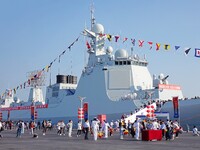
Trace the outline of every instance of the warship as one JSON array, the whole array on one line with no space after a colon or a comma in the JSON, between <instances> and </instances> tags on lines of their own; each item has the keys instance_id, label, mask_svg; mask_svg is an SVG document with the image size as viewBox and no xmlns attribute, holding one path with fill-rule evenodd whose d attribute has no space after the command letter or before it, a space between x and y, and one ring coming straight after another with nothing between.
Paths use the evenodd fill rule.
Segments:
<instances>
[{"instance_id":1,"label":"warship","mask_svg":"<svg viewBox=\"0 0 200 150\"><path fill-rule=\"evenodd\" d=\"M26 120L30 120L31 116L31 109L34 105L34 108L37 112L37 120L50 119L56 121L62 119L78 119L83 118L84 114L80 114L78 110L82 110L84 108L84 104L87 104L87 117L92 116L96 116L102 114L106 114L108 118L117 118L113 116L119 117L120 114L134 113L136 109L145 107L150 101L159 102L165 101L165 103L159 111L166 111L170 112L171 118L173 114L172 97L178 97L180 100L180 111L183 122L185 116L187 121L191 121L199 112L200 101L196 100L184 100L180 85L170 84L167 79L168 79L169 75L165 76L164 74L157 75L151 75L148 69L148 62L145 57L143 58L135 54L128 54L128 51L124 49L114 49L110 46L105 46L107 37L104 33L104 26L96 22L92 12L91 17L91 29L85 29L81 34L89 39L89 46L87 51L88 55L88 60L86 65L83 69L79 79L74 75L57 75L57 79L56 83L46 87L46 96L44 99L43 96L42 90L36 83L31 87L29 97L27 102L23 102L18 99L13 97L13 94L6 94L5 98L0 101L0 108L3 120L17 120L21 119ZM188 108L192 108L192 111L188 112Z\"/></svg>"}]
</instances>

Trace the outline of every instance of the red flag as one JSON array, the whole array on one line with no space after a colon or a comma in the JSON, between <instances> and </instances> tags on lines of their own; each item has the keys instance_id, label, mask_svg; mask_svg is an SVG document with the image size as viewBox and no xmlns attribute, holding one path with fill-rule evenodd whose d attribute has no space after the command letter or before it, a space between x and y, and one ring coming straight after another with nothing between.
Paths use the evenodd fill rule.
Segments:
<instances>
[{"instance_id":1,"label":"red flag","mask_svg":"<svg viewBox=\"0 0 200 150\"><path fill-rule=\"evenodd\" d=\"M178 97L173 97L173 101L174 111L174 118L179 118L179 102Z\"/></svg>"},{"instance_id":2,"label":"red flag","mask_svg":"<svg viewBox=\"0 0 200 150\"><path fill-rule=\"evenodd\" d=\"M159 50L161 44L160 43L156 43L156 50Z\"/></svg>"},{"instance_id":3,"label":"red flag","mask_svg":"<svg viewBox=\"0 0 200 150\"><path fill-rule=\"evenodd\" d=\"M150 49L152 49L152 46L153 42L148 42L149 46L150 44Z\"/></svg>"},{"instance_id":4,"label":"red flag","mask_svg":"<svg viewBox=\"0 0 200 150\"><path fill-rule=\"evenodd\" d=\"M139 47L142 47L144 42L143 40L139 40Z\"/></svg>"},{"instance_id":5,"label":"red flag","mask_svg":"<svg viewBox=\"0 0 200 150\"><path fill-rule=\"evenodd\" d=\"M125 37L123 41L123 43L129 39Z\"/></svg>"},{"instance_id":6,"label":"red flag","mask_svg":"<svg viewBox=\"0 0 200 150\"><path fill-rule=\"evenodd\" d=\"M88 42L87 40L86 45L89 50L91 47L89 43Z\"/></svg>"}]
</instances>

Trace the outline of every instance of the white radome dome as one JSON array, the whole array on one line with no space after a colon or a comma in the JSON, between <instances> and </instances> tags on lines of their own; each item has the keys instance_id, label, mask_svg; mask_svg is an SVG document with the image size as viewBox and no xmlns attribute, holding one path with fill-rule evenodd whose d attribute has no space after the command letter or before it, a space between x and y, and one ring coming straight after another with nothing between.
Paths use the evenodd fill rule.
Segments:
<instances>
[{"instance_id":1,"label":"white radome dome","mask_svg":"<svg viewBox=\"0 0 200 150\"><path fill-rule=\"evenodd\" d=\"M111 53L113 52L113 48L110 46L108 46L106 50L106 52L110 54Z\"/></svg>"},{"instance_id":2,"label":"white radome dome","mask_svg":"<svg viewBox=\"0 0 200 150\"><path fill-rule=\"evenodd\" d=\"M96 23L98 24L94 24L92 28L92 30L94 33L103 34L104 33L104 29L103 25Z\"/></svg>"},{"instance_id":3,"label":"white radome dome","mask_svg":"<svg viewBox=\"0 0 200 150\"><path fill-rule=\"evenodd\" d=\"M124 49L120 49L116 51L115 54L115 58L128 58L128 52Z\"/></svg>"}]
</instances>

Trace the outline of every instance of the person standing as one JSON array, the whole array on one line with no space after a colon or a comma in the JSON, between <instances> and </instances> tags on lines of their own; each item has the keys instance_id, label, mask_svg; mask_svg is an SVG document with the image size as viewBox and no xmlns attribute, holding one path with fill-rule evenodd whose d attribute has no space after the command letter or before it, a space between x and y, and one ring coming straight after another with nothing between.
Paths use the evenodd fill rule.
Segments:
<instances>
[{"instance_id":1,"label":"person standing","mask_svg":"<svg viewBox=\"0 0 200 150\"><path fill-rule=\"evenodd\" d=\"M136 118L134 125L133 125L135 129L135 136L136 140L139 140L140 130L140 123L138 118Z\"/></svg>"},{"instance_id":2,"label":"person standing","mask_svg":"<svg viewBox=\"0 0 200 150\"><path fill-rule=\"evenodd\" d=\"M108 131L110 127L109 123L105 120L104 119L104 123L102 128L104 132L104 138L108 138Z\"/></svg>"},{"instance_id":3,"label":"person standing","mask_svg":"<svg viewBox=\"0 0 200 150\"><path fill-rule=\"evenodd\" d=\"M68 132L68 136L71 137L72 137L72 133L73 123L72 119L71 121L70 119L67 125L68 129L69 129Z\"/></svg>"},{"instance_id":4,"label":"person standing","mask_svg":"<svg viewBox=\"0 0 200 150\"><path fill-rule=\"evenodd\" d=\"M60 135L61 135L61 121L58 121L57 126L57 134Z\"/></svg>"},{"instance_id":5,"label":"person standing","mask_svg":"<svg viewBox=\"0 0 200 150\"><path fill-rule=\"evenodd\" d=\"M164 122L165 121L162 121L160 127L160 128L162 131L162 137L166 136L165 135L166 130L166 126Z\"/></svg>"},{"instance_id":6,"label":"person standing","mask_svg":"<svg viewBox=\"0 0 200 150\"><path fill-rule=\"evenodd\" d=\"M23 120L22 123L21 121L22 125L21 133L24 134L25 124Z\"/></svg>"},{"instance_id":7,"label":"person standing","mask_svg":"<svg viewBox=\"0 0 200 150\"><path fill-rule=\"evenodd\" d=\"M121 118L121 121L119 123L119 127L120 135L120 139L123 139L123 130L124 132L123 120Z\"/></svg>"},{"instance_id":8,"label":"person standing","mask_svg":"<svg viewBox=\"0 0 200 150\"><path fill-rule=\"evenodd\" d=\"M98 136L99 124L99 122L96 117L95 117L92 122L91 127L93 132L94 140L96 141Z\"/></svg>"},{"instance_id":9,"label":"person standing","mask_svg":"<svg viewBox=\"0 0 200 150\"><path fill-rule=\"evenodd\" d=\"M65 136L65 124L63 120L60 122L60 134Z\"/></svg>"},{"instance_id":10,"label":"person standing","mask_svg":"<svg viewBox=\"0 0 200 150\"><path fill-rule=\"evenodd\" d=\"M37 129L39 129L40 131L41 127L41 122L39 120L37 123Z\"/></svg>"},{"instance_id":11,"label":"person standing","mask_svg":"<svg viewBox=\"0 0 200 150\"><path fill-rule=\"evenodd\" d=\"M30 124L31 133L33 136L35 127L35 122L33 120Z\"/></svg>"},{"instance_id":12,"label":"person standing","mask_svg":"<svg viewBox=\"0 0 200 150\"><path fill-rule=\"evenodd\" d=\"M90 129L90 124L88 119L86 119L84 125L83 124L85 135L85 140L88 140L88 133Z\"/></svg>"},{"instance_id":13,"label":"person standing","mask_svg":"<svg viewBox=\"0 0 200 150\"><path fill-rule=\"evenodd\" d=\"M47 134L46 133L47 127L47 121L45 120L44 119L42 123L43 131L43 135Z\"/></svg>"},{"instance_id":14,"label":"person standing","mask_svg":"<svg viewBox=\"0 0 200 150\"><path fill-rule=\"evenodd\" d=\"M17 124L17 133L16 137L20 137L21 138L22 123L20 119L19 122Z\"/></svg>"},{"instance_id":15,"label":"person standing","mask_svg":"<svg viewBox=\"0 0 200 150\"><path fill-rule=\"evenodd\" d=\"M3 130L3 125L1 121L0 122L0 138L4 137L1 135L1 133Z\"/></svg>"},{"instance_id":16,"label":"person standing","mask_svg":"<svg viewBox=\"0 0 200 150\"><path fill-rule=\"evenodd\" d=\"M79 119L78 123L77 127L78 125L77 130L77 137L79 137L81 135L82 125L81 121Z\"/></svg>"}]
</instances>

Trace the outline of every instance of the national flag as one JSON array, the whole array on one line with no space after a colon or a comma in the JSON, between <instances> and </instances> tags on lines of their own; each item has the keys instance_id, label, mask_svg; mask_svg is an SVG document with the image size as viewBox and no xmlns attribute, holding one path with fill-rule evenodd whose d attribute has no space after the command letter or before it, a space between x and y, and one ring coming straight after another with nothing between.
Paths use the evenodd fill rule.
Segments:
<instances>
[{"instance_id":1,"label":"national flag","mask_svg":"<svg viewBox=\"0 0 200 150\"><path fill-rule=\"evenodd\" d=\"M200 59L200 48L195 48L195 57L199 57Z\"/></svg>"},{"instance_id":2,"label":"national flag","mask_svg":"<svg viewBox=\"0 0 200 150\"><path fill-rule=\"evenodd\" d=\"M107 39L110 41L112 41L112 35L108 34L107 35Z\"/></svg>"},{"instance_id":3,"label":"national flag","mask_svg":"<svg viewBox=\"0 0 200 150\"><path fill-rule=\"evenodd\" d=\"M127 41L129 39L125 37L123 40L123 43Z\"/></svg>"},{"instance_id":4,"label":"national flag","mask_svg":"<svg viewBox=\"0 0 200 150\"><path fill-rule=\"evenodd\" d=\"M91 47L88 41L86 43L87 48L90 49Z\"/></svg>"},{"instance_id":5,"label":"national flag","mask_svg":"<svg viewBox=\"0 0 200 150\"><path fill-rule=\"evenodd\" d=\"M165 43L164 48L165 50L169 50L170 49L170 45L166 44Z\"/></svg>"},{"instance_id":6,"label":"national flag","mask_svg":"<svg viewBox=\"0 0 200 150\"><path fill-rule=\"evenodd\" d=\"M179 118L179 102L178 97L173 97L172 102L173 100L174 113L174 118Z\"/></svg>"},{"instance_id":7,"label":"national flag","mask_svg":"<svg viewBox=\"0 0 200 150\"><path fill-rule=\"evenodd\" d=\"M150 42L147 43L150 45L150 49L152 49L152 44L154 43L150 41Z\"/></svg>"},{"instance_id":8,"label":"national flag","mask_svg":"<svg viewBox=\"0 0 200 150\"><path fill-rule=\"evenodd\" d=\"M160 43L156 43L156 50L158 51L160 48L161 43L160 45Z\"/></svg>"},{"instance_id":9,"label":"national flag","mask_svg":"<svg viewBox=\"0 0 200 150\"><path fill-rule=\"evenodd\" d=\"M115 36L115 42L117 42L120 36Z\"/></svg>"},{"instance_id":10,"label":"national flag","mask_svg":"<svg viewBox=\"0 0 200 150\"><path fill-rule=\"evenodd\" d=\"M178 50L180 47L181 46L175 46L175 50Z\"/></svg>"},{"instance_id":11,"label":"national flag","mask_svg":"<svg viewBox=\"0 0 200 150\"><path fill-rule=\"evenodd\" d=\"M139 47L142 47L144 42L143 40L139 40L138 43L139 41Z\"/></svg>"},{"instance_id":12,"label":"national flag","mask_svg":"<svg viewBox=\"0 0 200 150\"><path fill-rule=\"evenodd\" d=\"M191 49L192 48L185 48L185 55L187 56L189 52Z\"/></svg>"},{"instance_id":13,"label":"national flag","mask_svg":"<svg viewBox=\"0 0 200 150\"><path fill-rule=\"evenodd\" d=\"M132 43L134 47L135 45L135 39L131 39L131 43Z\"/></svg>"}]
</instances>

